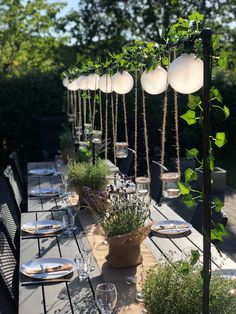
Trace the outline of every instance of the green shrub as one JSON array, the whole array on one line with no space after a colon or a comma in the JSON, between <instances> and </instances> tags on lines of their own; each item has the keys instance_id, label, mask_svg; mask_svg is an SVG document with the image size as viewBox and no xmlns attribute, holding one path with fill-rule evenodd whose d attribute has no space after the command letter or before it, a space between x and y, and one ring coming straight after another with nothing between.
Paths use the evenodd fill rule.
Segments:
<instances>
[{"instance_id":1,"label":"green shrub","mask_svg":"<svg viewBox=\"0 0 236 314\"><path fill-rule=\"evenodd\" d=\"M172 264L161 264L152 268L147 272L145 281L143 285L143 293L145 305L148 313L155 314L184 314L188 313L197 314L202 313L202 291L203 285L200 271L195 272L191 270L183 273L181 270L181 262L177 262ZM210 293L210 313L215 314L227 314L236 313L236 297L229 293L230 289L235 289L236 285L235 281L225 279L217 275L213 275L211 280Z\"/></svg>"}]
</instances>

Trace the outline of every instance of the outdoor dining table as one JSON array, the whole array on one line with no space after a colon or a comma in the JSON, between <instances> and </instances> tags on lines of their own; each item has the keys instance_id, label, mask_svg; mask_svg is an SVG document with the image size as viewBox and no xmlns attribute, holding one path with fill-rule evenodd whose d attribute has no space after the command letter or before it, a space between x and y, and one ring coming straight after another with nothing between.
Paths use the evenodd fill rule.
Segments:
<instances>
[{"instance_id":1,"label":"outdoor dining table","mask_svg":"<svg viewBox=\"0 0 236 314\"><path fill-rule=\"evenodd\" d=\"M134 296L136 285L127 285L125 281L130 270L120 270L112 269L107 264L105 258L106 252L102 253L93 249L93 254L91 263L94 268L90 273L89 278L81 281L78 277L77 272L74 272L72 277L69 282L65 282L46 284L40 284L24 285L24 281L21 274L19 284L19 314L34 313L34 314L49 313L98 313L94 295L97 284L106 281L114 282L117 286L118 294L118 298L117 313L137 313L136 303L138 303ZM77 231L70 237L62 233L57 235L38 237L21 232L20 249L20 265L28 261L41 257L61 257L74 259L76 255L81 256L81 249L78 237L79 232L85 227L94 223L93 217L85 210L78 210L78 214L76 222L77 227ZM151 255L154 261L157 263L180 260L182 251L189 247L199 250L200 254L202 253L202 235L192 228L189 232L177 235L161 235L153 232L145 239L142 253ZM23 213L21 219L21 225L33 221L49 219L61 220L63 215L66 213L65 205L58 196L49 198L32 197L29 192L33 189L44 187L48 187L58 188L62 182L59 175L38 177L28 175L28 213ZM150 221L159 221L178 220L183 221L183 219L171 209L168 205L164 204L159 208L154 203L150 207ZM212 270L224 269L228 273L236 269L236 263L223 253L219 254L215 246L212 244ZM52 168L53 164L49 163L29 163L28 169L43 168ZM151 259L149 255L149 259L144 259L143 265ZM103 238L99 238L97 244ZM134 275L136 270L132 269Z\"/></svg>"}]
</instances>

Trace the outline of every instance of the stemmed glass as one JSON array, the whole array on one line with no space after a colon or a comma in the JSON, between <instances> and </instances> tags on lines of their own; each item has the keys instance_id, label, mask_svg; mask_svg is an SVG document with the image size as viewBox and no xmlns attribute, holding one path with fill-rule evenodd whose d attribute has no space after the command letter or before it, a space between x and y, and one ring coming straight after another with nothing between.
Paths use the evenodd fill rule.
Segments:
<instances>
[{"instance_id":1,"label":"stemmed glass","mask_svg":"<svg viewBox=\"0 0 236 314\"><path fill-rule=\"evenodd\" d=\"M80 242L81 246L81 250L85 253L85 255L84 259L86 260L90 260L91 259L91 255L93 248L95 244L95 238L93 233L91 230L88 230L80 232L79 237ZM90 271L94 270L95 268L96 267L90 266Z\"/></svg>"},{"instance_id":2,"label":"stemmed glass","mask_svg":"<svg viewBox=\"0 0 236 314\"><path fill-rule=\"evenodd\" d=\"M56 167L56 171L60 173L61 170L64 165L64 163L63 156L61 155L55 155L55 161Z\"/></svg>"},{"instance_id":3,"label":"stemmed glass","mask_svg":"<svg viewBox=\"0 0 236 314\"><path fill-rule=\"evenodd\" d=\"M115 285L111 283L103 283L101 284L100 284L96 287L95 296L96 303L98 307L102 314L111 314L115 308L117 301L117 291Z\"/></svg>"}]
</instances>

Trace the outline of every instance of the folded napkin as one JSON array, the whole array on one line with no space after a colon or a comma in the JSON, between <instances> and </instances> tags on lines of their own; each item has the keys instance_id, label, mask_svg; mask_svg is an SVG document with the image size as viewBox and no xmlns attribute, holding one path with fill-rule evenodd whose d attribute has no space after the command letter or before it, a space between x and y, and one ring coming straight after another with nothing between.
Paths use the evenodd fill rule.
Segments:
<instances>
[{"instance_id":1,"label":"folded napkin","mask_svg":"<svg viewBox=\"0 0 236 314\"><path fill-rule=\"evenodd\" d=\"M166 230L175 229L173 230L184 229L189 228L189 225L187 224L182 223L184 224L169 224L154 226L154 229L157 230Z\"/></svg>"},{"instance_id":2,"label":"folded napkin","mask_svg":"<svg viewBox=\"0 0 236 314\"><path fill-rule=\"evenodd\" d=\"M64 264L55 266L39 265L38 266L34 268L35 267L28 267L24 269L24 273L31 275L32 274L39 274L55 272L67 271L71 271L73 268L73 266L71 264L67 263Z\"/></svg>"},{"instance_id":3,"label":"folded napkin","mask_svg":"<svg viewBox=\"0 0 236 314\"><path fill-rule=\"evenodd\" d=\"M37 225L27 226L23 226L23 230L26 231L33 231L49 229L60 229L62 226L59 224L51 224L49 225Z\"/></svg>"}]
</instances>

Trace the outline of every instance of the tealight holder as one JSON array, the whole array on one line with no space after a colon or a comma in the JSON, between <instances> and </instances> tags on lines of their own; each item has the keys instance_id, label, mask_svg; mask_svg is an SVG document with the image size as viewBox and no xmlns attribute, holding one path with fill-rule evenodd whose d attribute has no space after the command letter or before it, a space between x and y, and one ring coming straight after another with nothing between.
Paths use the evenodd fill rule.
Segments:
<instances>
[{"instance_id":1,"label":"tealight holder","mask_svg":"<svg viewBox=\"0 0 236 314\"><path fill-rule=\"evenodd\" d=\"M116 158L126 158L128 155L128 143L126 142L117 142L115 145L115 152Z\"/></svg>"},{"instance_id":2,"label":"tealight holder","mask_svg":"<svg viewBox=\"0 0 236 314\"><path fill-rule=\"evenodd\" d=\"M101 144L102 140L102 131L98 130L93 130L92 135L92 143L96 144L94 145L98 144L97 145Z\"/></svg>"},{"instance_id":3,"label":"tealight holder","mask_svg":"<svg viewBox=\"0 0 236 314\"><path fill-rule=\"evenodd\" d=\"M180 196L180 189L178 185L179 180L180 182L180 177L179 173L175 172L166 172L168 173L163 173L161 177L162 183L162 195L167 198L176 198Z\"/></svg>"},{"instance_id":4,"label":"tealight holder","mask_svg":"<svg viewBox=\"0 0 236 314\"><path fill-rule=\"evenodd\" d=\"M137 177L135 181L136 185L136 194L141 197L145 197L149 194L150 188L150 179L147 177Z\"/></svg>"},{"instance_id":5,"label":"tealight holder","mask_svg":"<svg viewBox=\"0 0 236 314\"><path fill-rule=\"evenodd\" d=\"M76 116L75 114L67 114L68 122L72 122L70 123L75 122Z\"/></svg>"}]
</instances>

